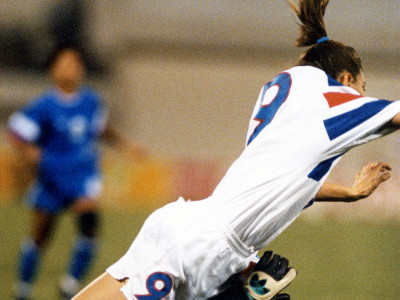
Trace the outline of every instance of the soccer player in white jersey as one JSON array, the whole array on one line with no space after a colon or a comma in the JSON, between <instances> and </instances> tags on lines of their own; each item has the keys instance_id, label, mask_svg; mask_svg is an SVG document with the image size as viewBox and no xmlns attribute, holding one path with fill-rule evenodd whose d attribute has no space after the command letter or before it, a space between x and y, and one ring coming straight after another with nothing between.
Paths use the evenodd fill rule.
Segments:
<instances>
[{"instance_id":1,"label":"soccer player in white jersey","mask_svg":"<svg viewBox=\"0 0 400 300\"><path fill-rule=\"evenodd\" d=\"M154 212L146 221L127 253L101 276L80 293L75 299L173 299L198 300L214 297L222 283L233 274L245 269L253 254L264 248L292 222L312 200L354 201L369 195L380 183L388 178L389 165L375 163L368 166L366 176L376 175L376 181L372 180L365 191L324 183L332 168L347 151L356 146L389 134L400 127L400 102L371 98L364 95L365 82L360 58L354 49L341 43L328 39L324 23L324 14L329 0L301 0L299 7L290 2L301 22L301 30L297 45L307 47L296 66L279 74L269 83L263 87L251 117L246 146L239 158L235 161L210 197L204 200L192 202L181 199ZM288 283L271 285L269 279L264 287L254 284L252 276L247 282L242 294L237 293L234 299L270 299ZM290 281L293 277L288 279L285 274L282 280Z\"/></svg>"}]
</instances>

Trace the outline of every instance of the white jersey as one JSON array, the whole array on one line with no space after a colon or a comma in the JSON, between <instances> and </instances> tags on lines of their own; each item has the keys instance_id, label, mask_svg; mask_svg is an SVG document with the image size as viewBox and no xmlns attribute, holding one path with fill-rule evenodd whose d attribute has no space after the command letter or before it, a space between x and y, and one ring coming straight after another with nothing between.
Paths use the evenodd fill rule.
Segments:
<instances>
[{"instance_id":1,"label":"white jersey","mask_svg":"<svg viewBox=\"0 0 400 300\"><path fill-rule=\"evenodd\" d=\"M317 68L306 66L298 66L280 74L262 89L250 121L246 148L238 159L232 165L207 202L215 212L215 217L228 232L232 232L250 249L258 250L263 248L287 227L301 212L318 191L332 168L344 153L353 147L392 132L382 127L400 111L400 102L394 102L367 97L363 97L353 89L342 85Z\"/></svg>"},{"instance_id":2,"label":"white jersey","mask_svg":"<svg viewBox=\"0 0 400 300\"><path fill-rule=\"evenodd\" d=\"M188 201L178 200L159 209L148 218L129 250L120 260L108 268L107 272L117 279L130 278L121 290L128 299L177 299L200 300L210 298L230 275L245 269L255 251L263 248L299 215L302 210L319 189L333 166L346 151L355 146L391 132L381 127L400 112L400 102L393 102L360 96L355 90L345 87L329 77L321 70L311 67L295 67L279 75L263 88L253 113L248 134L247 145L241 156L236 160L210 197L201 201Z\"/></svg>"}]
</instances>

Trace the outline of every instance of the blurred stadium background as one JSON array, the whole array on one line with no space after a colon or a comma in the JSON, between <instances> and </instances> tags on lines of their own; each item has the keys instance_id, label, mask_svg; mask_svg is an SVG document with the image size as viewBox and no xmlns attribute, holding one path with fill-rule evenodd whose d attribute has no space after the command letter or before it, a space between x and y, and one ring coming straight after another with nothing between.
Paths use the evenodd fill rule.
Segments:
<instances>
[{"instance_id":1,"label":"blurred stadium background","mask_svg":"<svg viewBox=\"0 0 400 300\"><path fill-rule=\"evenodd\" d=\"M88 83L101 92L110 111L111 122L147 147L152 155L144 162L132 162L105 147L103 165L105 172L103 244L100 255L88 279L92 279L124 253L150 211L181 196L190 199L200 199L208 196L226 170L243 148L248 121L260 88L278 72L293 65L301 50L294 46L298 28L286 2L282 0L200 0L105 0L91 1L63 0L0 0L0 201L0 299L9 299L11 286L15 277L15 264L20 241L28 229L28 213L21 200L33 177L20 162L5 137L5 125L9 115L49 85L45 67L46 58L55 42L60 40L81 44L89 64ZM331 181L351 184L355 172L369 161L385 161L393 167L393 177L368 199L354 204L321 204L312 206L282 235L271 245L272 249L288 257L299 272L299 276L289 289L295 299L400 299L400 214L399 185L400 181L399 134L395 134L351 151L342 160L330 176ZM325 18L330 37L354 46L362 56L367 80L367 94L386 99L398 100L400 93L400 1L336 0L330 2ZM70 216L66 214L61 223L45 259L35 292L37 299L56 299L53 288L65 265L67 250L73 231Z\"/></svg>"}]
</instances>

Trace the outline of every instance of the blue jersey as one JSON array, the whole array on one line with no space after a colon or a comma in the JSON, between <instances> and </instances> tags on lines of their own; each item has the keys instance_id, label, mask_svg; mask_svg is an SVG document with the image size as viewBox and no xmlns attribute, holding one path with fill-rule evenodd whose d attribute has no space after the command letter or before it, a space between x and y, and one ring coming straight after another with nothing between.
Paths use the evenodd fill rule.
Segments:
<instances>
[{"instance_id":1,"label":"blue jersey","mask_svg":"<svg viewBox=\"0 0 400 300\"><path fill-rule=\"evenodd\" d=\"M22 140L38 145L43 150L39 166L38 181L45 186L51 185L53 190L59 190L59 194L64 194L70 198L79 197L83 192L73 191L73 186L80 185L87 178L99 173L99 156L98 141L106 122L106 112L99 97L94 91L87 88L81 88L71 99L65 100L62 93L54 89L45 93L30 103L20 111L13 114L9 120L9 129Z\"/></svg>"}]
</instances>

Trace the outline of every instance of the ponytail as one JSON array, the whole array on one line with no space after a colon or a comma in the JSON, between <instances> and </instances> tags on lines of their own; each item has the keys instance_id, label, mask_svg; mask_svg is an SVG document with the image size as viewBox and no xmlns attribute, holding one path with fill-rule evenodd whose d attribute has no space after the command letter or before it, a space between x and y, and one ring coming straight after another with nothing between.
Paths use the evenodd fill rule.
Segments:
<instances>
[{"instance_id":1,"label":"ponytail","mask_svg":"<svg viewBox=\"0 0 400 300\"><path fill-rule=\"evenodd\" d=\"M351 47L329 39L326 29L324 20L325 10L330 0L299 0L299 7L291 0L287 0L290 5L301 22L300 25L300 35L296 42L296 46L301 47L311 47L301 55L297 65L304 66L313 66L322 70L336 80L342 71L348 71L355 79L362 69L361 61L356 51Z\"/></svg>"},{"instance_id":2,"label":"ponytail","mask_svg":"<svg viewBox=\"0 0 400 300\"><path fill-rule=\"evenodd\" d=\"M300 7L298 7L293 1L289 0L288 1L290 5L297 15L301 22L300 27L300 36L297 40L296 45L299 47L303 47L310 46L316 44L318 40L322 38L327 37L326 27L324 21L324 16L326 8L330 0L303 1L303 0L300 1Z\"/></svg>"}]
</instances>

